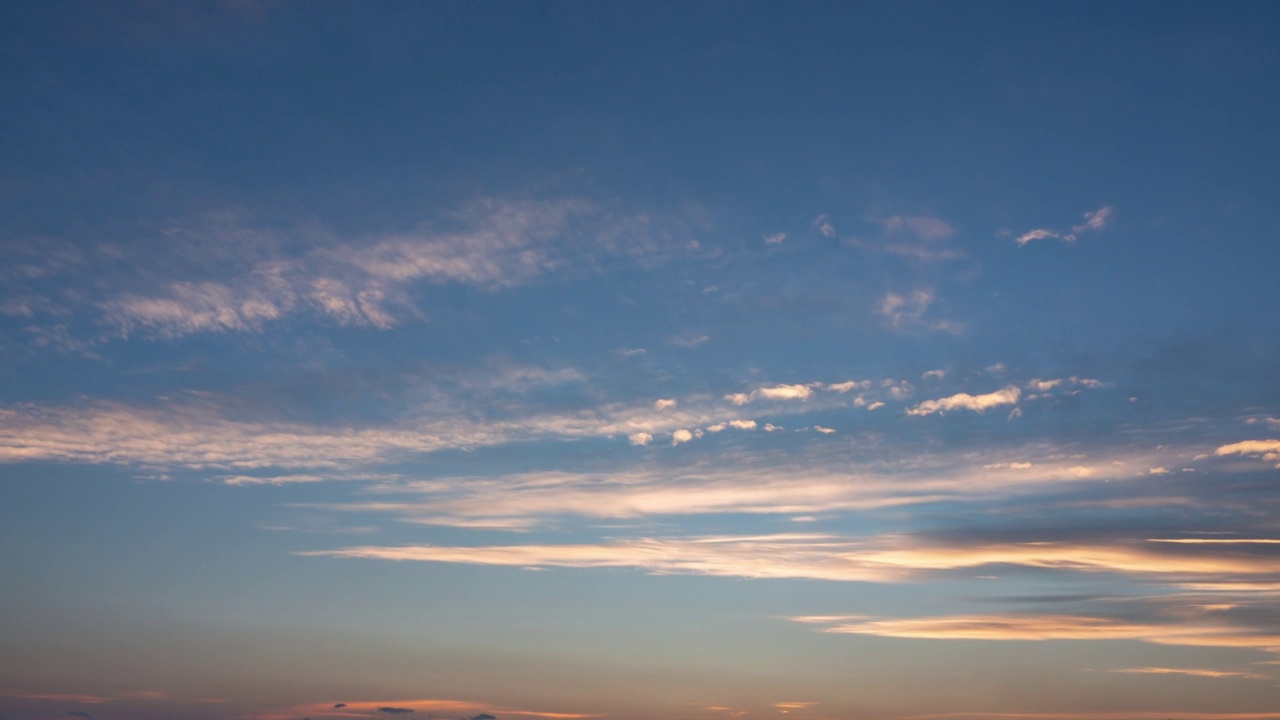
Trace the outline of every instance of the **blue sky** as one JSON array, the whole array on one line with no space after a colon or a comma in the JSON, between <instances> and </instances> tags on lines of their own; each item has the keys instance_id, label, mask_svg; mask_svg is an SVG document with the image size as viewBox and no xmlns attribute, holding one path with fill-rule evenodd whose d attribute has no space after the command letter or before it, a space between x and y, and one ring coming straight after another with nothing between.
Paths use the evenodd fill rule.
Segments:
<instances>
[{"instance_id":1,"label":"blue sky","mask_svg":"<svg viewBox=\"0 0 1280 720\"><path fill-rule=\"evenodd\" d=\"M581 718L1271 720L1280 698L1280 301L1275 282L1280 232L1280 14L1270 4L828 3L303 3L227 2L7 4L0 17L0 479L0 718L191 718Z\"/></svg>"}]
</instances>

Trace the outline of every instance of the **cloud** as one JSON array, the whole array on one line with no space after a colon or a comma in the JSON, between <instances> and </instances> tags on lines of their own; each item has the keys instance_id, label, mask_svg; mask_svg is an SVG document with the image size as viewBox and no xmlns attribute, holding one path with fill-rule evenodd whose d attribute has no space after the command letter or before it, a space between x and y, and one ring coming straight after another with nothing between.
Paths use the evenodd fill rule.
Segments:
<instances>
[{"instance_id":1,"label":"cloud","mask_svg":"<svg viewBox=\"0 0 1280 720\"><path fill-rule=\"evenodd\" d=\"M1015 238L1016 245L1024 246L1033 241L1045 239L1058 239L1066 243L1073 243L1081 234L1099 231L1107 227L1113 212L1113 207L1103 207L1096 210L1085 212L1083 222L1072 227L1070 231L1065 232L1042 228L1035 229L1024 233Z\"/></svg>"},{"instance_id":2,"label":"cloud","mask_svg":"<svg viewBox=\"0 0 1280 720\"><path fill-rule=\"evenodd\" d=\"M70 711L68 714L72 716L75 716L83 718L86 720L92 720L92 716L90 713L82 711Z\"/></svg>"},{"instance_id":3,"label":"cloud","mask_svg":"<svg viewBox=\"0 0 1280 720\"><path fill-rule=\"evenodd\" d=\"M654 402L654 407L656 410L661 411L669 408L673 408L677 406L677 401L674 399L660 399Z\"/></svg>"},{"instance_id":4,"label":"cloud","mask_svg":"<svg viewBox=\"0 0 1280 720\"><path fill-rule=\"evenodd\" d=\"M787 238L787 234L784 232L763 236L764 244L781 244Z\"/></svg>"},{"instance_id":5,"label":"cloud","mask_svg":"<svg viewBox=\"0 0 1280 720\"><path fill-rule=\"evenodd\" d=\"M790 385L783 384L774 386L757 388L749 393L734 393L725 395L724 399L735 405L743 405L758 399L773 400L807 400L813 397L814 393L813 388L809 385L794 384Z\"/></svg>"},{"instance_id":6,"label":"cloud","mask_svg":"<svg viewBox=\"0 0 1280 720\"><path fill-rule=\"evenodd\" d=\"M748 430L755 430L757 427L757 422L754 420L747 420L738 419L734 420L730 420L728 424L735 429Z\"/></svg>"},{"instance_id":7,"label":"cloud","mask_svg":"<svg viewBox=\"0 0 1280 720\"><path fill-rule=\"evenodd\" d=\"M1041 641L1052 640L1135 640L1166 645L1260 648L1280 647L1280 635L1254 632L1250 628L1223 624L1152 623L1134 622L1116 618L1058 614L1011 614L996 615L965 615L896 619L866 619L858 617L793 617L795 621L829 625L823 632L870 635L884 637L944 640Z\"/></svg>"},{"instance_id":8,"label":"cloud","mask_svg":"<svg viewBox=\"0 0 1280 720\"><path fill-rule=\"evenodd\" d=\"M886 319L888 327L895 330L904 331L922 330L958 333L963 331L963 327L950 321L934 319L926 319L924 315L937 298L930 290L919 289L906 296L890 292L885 295L876 306L878 312Z\"/></svg>"},{"instance_id":9,"label":"cloud","mask_svg":"<svg viewBox=\"0 0 1280 720\"><path fill-rule=\"evenodd\" d=\"M828 215L824 214L819 214L812 222L812 227L825 237L829 238L833 238L837 233L836 229L829 220Z\"/></svg>"},{"instance_id":10,"label":"cloud","mask_svg":"<svg viewBox=\"0 0 1280 720\"><path fill-rule=\"evenodd\" d=\"M173 338L204 332L260 332L270 323L307 311L341 324L387 329L399 324L402 315L420 316L408 298L415 284L464 284L486 291L508 289L613 260L655 267L689 250L680 222L663 223L643 214L622 215L580 199L532 201L484 199L410 230L380 233L369 237L337 238L307 228L305 236L318 235L320 240L276 236L223 220L182 233L187 253L198 260L218 247L220 263L192 262L186 272L195 277L217 272L217 279L174 278L146 289L98 299L104 321L121 335L144 333L152 337ZM139 265L167 263L169 273L180 274L185 266L167 257L140 259ZM265 234L265 242L249 242Z\"/></svg>"},{"instance_id":11,"label":"cloud","mask_svg":"<svg viewBox=\"0 0 1280 720\"><path fill-rule=\"evenodd\" d=\"M669 340L673 345L686 348L695 348L707 342L711 339L709 335L693 333L687 333L671 337Z\"/></svg>"},{"instance_id":12,"label":"cloud","mask_svg":"<svg viewBox=\"0 0 1280 720\"><path fill-rule=\"evenodd\" d=\"M338 709L347 707L347 705L348 704L339 702L340 703L336 703L331 707L334 709Z\"/></svg>"},{"instance_id":13,"label":"cloud","mask_svg":"<svg viewBox=\"0 0 1280 720\"><path fill-rule=\"evenodd\" d=\"M1112 669L1108 672L1139 674L1172 674L1211 678L1238 678L1264 680L1269 679L1265 676L1253 673L1196 668L1139 667L1135 668Z\"/></svg>"},{"instance_id":14,"label":"cloud","mask_svg":"<svg viewBox=\"0 0 1280 720\"><path fill-rule=\"evenodd\" d=\"M1266 440L1248 440L1221 446L1214 450L1214 456L1243 455L1241 456L1258 456L1265 461L1276 463L1280 468L1280 440L1274 439Z\"/></svg>"},{"instance_id":15,"label":"cloud","mask_svg":"<svg viewBox=\"0 0 1280 720\"><path fill-rule=\"evenodd\" d=\"M825 390L836 392L842 394L849 392L856 389L869 389L872 381L866 380L861 381L849 380L839 383L829 384L825 386Z\"/></svg>"},{"instance_id":16,"label":"cloud","mask_svg":"<svg viewBox=\"0 0 1280 720\"><path fill-rule=\"evenodd\" d=\"M972 542L891 535L857 538L831 534L776 533L767 535L664 537L643 537L592 543L550 545L540 544L474 546L357 546L300 553L304 555L520 567L637 568L655 574L695 574L738 577L793 578L838 581L898 582L937 573L979 572L988 567L1015 566L1067 573L1106 573L1183 582L1252 578L1266 581L1280 574L1280 557L1260 551L1241 552L1235 547L1204 548L1191 552L1157 543L1046 541L1018 542ZM1010 628L983 628L980 623L946 622L945 628L957 636L967 627L976 632L1008 632ZM917 626L880 624L868 626L880 634ZM805 512L806 504L795 504L787 508L794 514ZM828 511L814 495L806 505ZM1280 638L1255 644L1280 647ZM1043 622L1041 615L1024 622ZM1016 627L1026 632L1030 625Z\"/></svg>"},{"instance_id":17,"label":"cloud","mask_svg":"<svg viewBox=\"0 0 1280 720\"><path fill-rule=\"evenodd\" d=\"M835 429L819 425L815 425L814 428L817 432L824 434L831 434L836 432Z\"/></svg>"},{"instance_id":18,"label":"cloud","mask_svg":"<svg viewBox=\"0 0 1280 720\"><path fill-rule=\"evenodd\" d=\"M692 440L694 436L688 429L677 429L672 434L672 447Z\"/></svg>"},{"instance_id":19,"label":"cloud","mask_svg":"<svg viewBox=\"0 0 1280 720\"><path fill-rule=\"evenodd\" d=\"M939 369L932 370L926 371L922 374L922 380L928 380L932 379L941 380L945 379L947 371Z\"/></svg>"},{"instance_id":20,"label":"cloud","mask_svg":"<svg viewBox=\"0 0 1280 720\"><path fill-rule=\"evenodd\" d=\"M415 712L415 710L410 708L394 707L388 706L377 707L377 712L388 714L406 714Z\"/></svg>"},{"instance_id":21,"label":"cloud","mask_svg":"<svg viewBox=\"0 0 1280 720\"><path fill-rule=\"evenodd\" d=\"M924 401L916 406L907 410L907 415L921 416L961 409L981 412L994 407L1017 404L1021 390L1016 386L1011 385L990 393L975 396L967 393L961 393L940 399Z\"/></svg>"},{"instance_id":22,"label":"cloud","mask_svg":"<svg viewBox=\"0 0 1280 720\"><path fill-rule=\"evenodd\" d=\"M940 218L926 215L916 216L901 216L895 215L879 221L882 226L889 241L884 245L883 250L889 253L928 262L951 260L963 257L964 253L959 250L945 246L947 242L955 233L954 227Z\"/></svg>"},{"instance_id":23,"label":"cloud","mask_svg":"<svg viewBox=\"0 0 1280 720\"><path fill-rule=\"evenodd\" d=\"M955 234L954 228L947 222L939 218L927 215L915 216L901 216L895 215L880 221L886 232L892 234L906 233L924 241L934 242L948 239Z\"/></svg>"},{"instance_id":24,"label":"cloud","mask_svg":"<svg viewBox=\"0 0 1280 720\"><path fill-rule=\"evenodd\" d=\"M653 439L653 435L645 432L637 432L629 435L628 438L631 445L636 446L647 446Z\"/></svg>"}]
</instances>

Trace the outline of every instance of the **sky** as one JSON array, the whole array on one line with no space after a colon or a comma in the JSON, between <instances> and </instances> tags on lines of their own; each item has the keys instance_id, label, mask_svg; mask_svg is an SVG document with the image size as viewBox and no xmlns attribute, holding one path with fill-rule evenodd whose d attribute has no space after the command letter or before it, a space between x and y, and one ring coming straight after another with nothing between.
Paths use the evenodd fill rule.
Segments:
<instances>
[{"instance_id":1,"label":"sky","mask_svg":"<svg viewBox=\"0 0 1280 720\"><path fill-rule=\"evenodd\" d=\"M4 720L327 720L398 716L452 720L1280 720L1280 7L1272 3L760 2L52 2L0 5L0 717Z\"/></svg>"}]
</instances>

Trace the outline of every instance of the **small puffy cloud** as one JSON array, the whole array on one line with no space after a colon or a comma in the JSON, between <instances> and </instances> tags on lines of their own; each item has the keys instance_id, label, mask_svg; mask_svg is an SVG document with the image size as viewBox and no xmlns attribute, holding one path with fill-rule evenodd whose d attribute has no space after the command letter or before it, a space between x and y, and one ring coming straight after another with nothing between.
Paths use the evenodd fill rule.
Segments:
<instances>
[{"instance_id":1,"label":"small puffy cloud","mask_svg":"<svg viewBox=\"0 0 1280 720\"><path fill-rule=\"evenodd\" d=\"M674 446L693 440L693 433L686 429L677 429L672 434L672 445Z\"/></svg>"},{"instance_id":2,"label":"small puffy cloud","mask_svg":"<svg viewBox=\"0 0 1280 720\"><path fill-rule=\"evenodd\" d=\"M867 405L867 410L872 411L876 410L885 406L885 403L881 401L876 401Z\"/></svg>"},{"instance_id":3,"label":"small puffy cloud","mask_svg":"<svg viewBox=\"0 0 1280 720\"><path fill-rule=\"evenodd\" d=\"M825 386L825 390L836 392L842 394L849 392L856 389L868 389L872 383L868 380L858 381L852 380L830 384Z\"/></svg>"},{"instance_id":4,"label":"small puffy cloud","mask_svg":"<svg viewBox=\"0 0 1280 720\"><path fill-rule=\"evenodd\" d=\"M826 427L819 425L815 425L814 428L817 432L824 434L831 434L836 432L834 428Z\"/></svg>"},{"instance_id":5,"label":"small puffy cloud","mask_svg":"<svg viewBox=\"0 0 1280 720\"><path fill-rule=\"evenodd\" d=\"M659 411L676 407L677 403L676 399L658 399L654 404L655 409Z\"/></svg>"},{"instance_id":6,"label":"small puffy cloud","mask_svg":"<svg viewBox=\"0 0 1280 720\"><path fill-rule=\"evenodd\" d=\"M936 369L927 371L922 374L922 380L926 380L935 379L940 380L945 379L946 371L941 369Z\"/></svg>"},{"instance_id":7,"label":"small puffy cloud","mask_svg":"<svg viewBox=\"0 0 1280 720\"><path fill-rule=\"evenodd\" d=\"M724 399L735 405L741 406L757 399L774 400L807 400L813 397L814 393L813 389L810 385L794 384L783 384L775 386L758 388L748 393L734 393L725 395Z\"/></svg>"},{"instance_id":8,"label":"small puffy cloud","mask_svg":"<svg viewBox=\"0 0 1280 720\"><path fill-rule=\"evenodd\" d=\"M824 214L820 214L813 220L812 225L819 233L828 238L833 238L836 234L836 229L829 220L828 215Z\"/></svg>"},{"instance_id":9,"label":"small puffy cloud","mask_svg":"<svg viewBox=\"0 0 1280 720\"><path fill-rule=\"evenodd\" d=\"M1006 420L1012 420L1021 417L1023 413L1021 408L1015 407L1009 413Z\"/></svg>"},{"instance_id":10,"label":"small puffy cloud","mask_svg":"<svg viewBox=\"0 0 1280 720\"><path fill-rule=\"evenodd\" d=\"M1059 379L1046 380L1034 379L1027 384L1027 389L1037 392L1047 392L1061 385L1063 381Z\"/></svg>"},{"instance_id":11,"label":"small puffy cloud","mask_svg":"<svg viewBox=\"0 0 1280 720\"><path fill-rule=\"evenodd\" d=\"M743 420L739 419L729 421L729 425L735 429L746 430L755 430L757 427L757 422L754 420Z\"/></svg>"},{"instance_id":12,"label":"small puffy cloud","mask_svg":"<svg viewBox=\"0 0 1280 720\"><path fill-rule=\"evenodd\" d=\"M1169 470L1163 467L1154 467L1149 469L1148 474L1153 475L1164 475L1169 474Z\"/></svg>"},{"instance_id":13,"label":"small puffy cloud","mask_svg":"<svg viewBox=\"0 0 1280 720\"><path fill-rule=\"evenodd\" d=\"M759 397L772 400L791 399L807 400L813 396L813 392L812 388L806 385L779 385L773 387L761 388L756 391Z\"/></svg>"},{"instance_id":14,"label":"small puffy cloud","mask_svg":"<svg viewBox=\"0 0 1280 720\"><path fill-rule=\"evenodd\" d=\"M636 446L644 446L649 444L653 440L653 436L649 433L645 432L637 432L628 436L631 445Z\"/></svg>"},{"instance_id":15,"label":"small puffy cloud","mask_svg":"<svg viewBox=\"0 0 1280 720\"><path fill-rule=\"evenodd\" d=\"M924 401L916 406L907 410L907 414L915 416L921 416L961 409L979 412L995 407L1016 404L1020 396L1021 390L1016 386L1010 385L994 392L975 396L967 393L961 393L940 399Z\"/></svg>"},{"instance_id":16,"label":"small puffy cloud","mask_svg":"<svg viewBox=\"0 0 1280 720\"><path fill-rule=\"evenodd\" d=\"M787 234L784 232L763 236L764 244L781 244L787 238Z\"/></svg>"},{"instance_id":17,"label":"small puffy cloud","mask_svg":"<svg viewBox=\"0 0 1280 720\"><path fill-rule=\"evenodd\" d=\"M772 432L781 431L785 429L784 427L774 425L771 423L766 423L764 426L764 430L767 432Z\"/></svg>"},{"instance_id":18,"label":"small puffy cloud","mask_svg":"<svg viewBox=\"0 0 1280 720\"><path fill-rule=\"evenodd\" d=\"M716 433L720 432L726 429L727 423L721 422L708 426L706 429L707 432Z\"/></svg>"}]
</instances>

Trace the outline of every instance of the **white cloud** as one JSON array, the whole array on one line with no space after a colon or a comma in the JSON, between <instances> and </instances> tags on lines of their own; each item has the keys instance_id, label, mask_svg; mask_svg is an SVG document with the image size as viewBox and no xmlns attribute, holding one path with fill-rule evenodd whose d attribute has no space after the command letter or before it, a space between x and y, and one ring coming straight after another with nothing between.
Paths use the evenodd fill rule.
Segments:
<instances>
[{"instance_id":1,"label":"white cloud","mask_svg":"<svg viewBox=\"0 0 1280 720\"><path fill-rule=\"evenodd\" d=\"M826 427L819 425L815 425L814 428L817 432L824 434L831 434L836 432L834 428Z\"/></svg>"},{"instance_id":2,"label":"white cloud","mask_svg":"<svg viewBox=\"0 0 1280 720\"><path fill-rule=\"evenodd\" d=\"M813 396L813 392L812 388L806 385L777 385L779 386L767 387L758 389L752 393L759 397L770 400L781 400L792 399L807 400Z\"/></svg>"},{"instance_id":3,"label":"white cloud","mask_svg":"<svg viewBox=\"0 0 1280 720\"><path fill-rule=\"evenodd\" d=\"M869 380L858 381L852 380L826 385L825 390L832 391L842 394L849 392L855 389L865 389L870 388L871 384Z\"/></svg>"},{"instance_id":4,"label":"white cloud","mask_svg":"<svg viewBox=\"0 0 1280 720\"><path fill-rule=\"evenodd\" d=\"M784 231L776 234L766 235L763 239L766 244L781 244L787 238L787 234Z\"/></svg>"},{"instance_id":5,"label":"white cloud","mask_svg":"<svg viewBox=\"0 0 1280 720\"><path fill-rule=\"evenodd\" d=\"M908 415L921 416L961 409L982 412L990 408L1006 405L1016 404L1020 396L1020 389L1016 386L1011 385L990 393L975 396L967 393L961 393L944 398L924 401L916 406L907 410Z\"/></svg>"},{"instance_id":6,"label":"white cloud","mask_svg":"<svg viewBox=\"0 0 1280 720\"><path fill-rule=\"evenodd\" d=\"M766 432L770 432L770 433L784 430L785 428L775 425L771 423L766 423L763 428Z\"/></svg>"},{"instance_id":7,"label":"white cloud","mask_svg":"<svg viewBox=\"0 0 1280 720\"><path fill-rule=\"evenodd\" d=\"M1020 247L1032 241L1036 240L1052 238L1061 238L1061 235L1055 231L1044 229L1036 229L1027 232L1017 237L1015 241Z\"/></svg>"},{"instance_id":8,"label":"white cloud","mask_svg":"<svg viewBox=\"0 0 1280 720\"><path fill-rule=\"evenodd\" d=\"M653 435L646 432L637 432L629 435L628 438L631 445L636 446L647 446L653 439Z\"/></svg>"},{"instance_id":9,"label":"white cloud","mask_svg":"<svg viewBox=\"0 0 1280 720\"><path fill-rule=\"evenodd\" d=\"M708 426L706 429L707 432L716 433L720 432L726 429L727 423L721 422Z\"/></svg>"},{"instance_id":10,"label":"white cloud","mask_svg":"<svg viewBox=\"0 0 1280 720\"><path fill-rule=\"evenodd\" d=\"M881 401L875 401L866 406L868 411L872 411L876 410L885 406L885 403Z\"/></svg>"},{"instance_id":11,"label":"white cloud","mask_svg":"<svg viewBox=\"0 0 1280 720\"><path fill-rule=\"evenodd\" d=\"M654 408L659 411L661 411L669 408L673 408L677 406L677 400L673 399L658 399L654 404Z\"/></svg>"},{"instance_id":12,"label":"white cloud","mask_svg":"<svg viewBox=\"0 0 1280 720\"><path fill-rule=\"evenodd\" d=\"M814 393L811 385L791 384L783 384L774 386L757 388L749 393L733 393L725 395L724 399L735 405L741 406L757 399L774 400L807 400L813 397Z\"/></svg>"},{"instance_id":13,"label":"white cloud","mask_svg":"<svg viewBox=\"0 0 1280 720\"><path fill-rule=\"evenodd\" d=\"M932 379L941 380L946 378L946 370L936 369L927 371L922 374L922 380L928 380Z\"/></svg>"},{"instance_id":14,"label":"white cloud","mask_svg":"<svg viewBox=\"0 0 1280 720\"><path fill-rule=\"evenodd\" d=\"M757 427L757 422L754 420L744 420L738 419L729 421L729 425L734 428L742 430L755 430Z\"/></svg>"},{"instance_id":15,"label":"white cloud","mask_svg":"<svg viewBox=\"0 0 1280 720\"><path fill-rule=\"evenodd\" d=\"M672 434L672 447L690 441L693 439L693 435L688 429L677 429Z\"/></svg>"}]
</instances>

